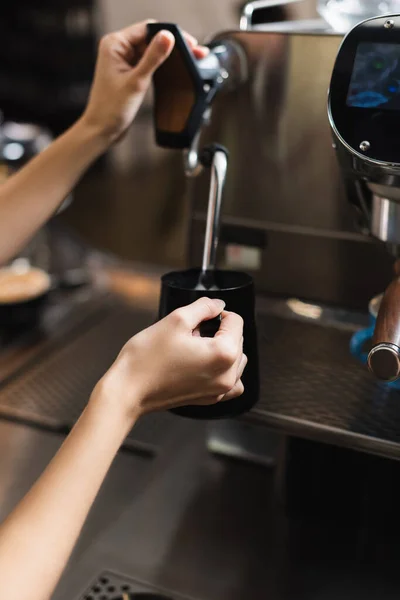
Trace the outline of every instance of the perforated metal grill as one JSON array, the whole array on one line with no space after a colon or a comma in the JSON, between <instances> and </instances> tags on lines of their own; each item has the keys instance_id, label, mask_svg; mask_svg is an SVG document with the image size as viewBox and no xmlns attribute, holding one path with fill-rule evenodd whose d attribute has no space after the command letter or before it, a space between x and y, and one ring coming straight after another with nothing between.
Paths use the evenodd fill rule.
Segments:
<instances>
[{"instance_id":1,"label":"perforated metal grill","mask_svg":"<svg viewBox=\"0 0 400 600\"><path fill-rule=\"evenodd\" d=\"M261 315L258 320L259 330L262 393L260 402L252 412L252 417L265 423L299 435L312 435L322 440L339 442L360 449L364 449L395 456L400 455L400 393L394 389L376 382L365 367L349 354L349 344L351 333L333 328L271 316Z\"/></svg>"},{"instance_id":2,"label":"perforated metal grill","mask_svg":"<svg viewBox=\"0 0 400 600\"><path fill-rule=\"evenodd\" d=\"M171 595L161 590L156 589L136 581L130 578L106 571L102 573L84 594L78 598L81 600L147 600L176 600L186 600L182 597L175 594Z\"/></svg>"},{"instance_id":3,"label":"perforated metal grill","mask_svg":"<svg viewBox=\"0 0 400 600\"><path fill-rule=\"evenodd\" d=\"M72 427L84 408L95 385L115 359L125 342L133 335L151 323L154 317L148 312L135 310L128 306L104 299L104 303L97 319L82 326L82 333L60 339L58 344L52 345L47 353L40 355L40 359L30 365L0 391L0 415L6 417L34 424L54 430L66 431ZM176 419L170 414L148 415L136 425L126 440L125 447L151 452L155 452L172 432Z\"/></svg>"},{"instance_id":4,"label":"perforated metal grill","mask_svg":"<svg viewBox=\"0 0 400 600\"><path fill-rule=\"evenodd\" d=\"M349 352L350 333L339 329L262 314L258 320L261 374L261 399L248 418L295 435L311 437L389 456L400 457L400 392L375 381L365 367L352 358ZM70 429L82 411L95 384L112 363L123 345L130 337L153 321L153 314L106 298L96 302L96 314L85 317L80 328L75 323L73 335L67 331L42 351L0 389L0 416L35 424L55 430L65 431ZM168 413L147 416L133 429L126 442L126 447L156 453L174 432L180 420Z\"/></svg>"}]
</instances>

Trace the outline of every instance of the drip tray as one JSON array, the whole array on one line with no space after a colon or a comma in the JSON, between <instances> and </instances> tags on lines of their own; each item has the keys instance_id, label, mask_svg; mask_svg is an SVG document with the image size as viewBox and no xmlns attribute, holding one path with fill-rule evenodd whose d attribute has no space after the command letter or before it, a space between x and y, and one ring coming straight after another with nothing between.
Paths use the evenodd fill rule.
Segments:
<instances>
[{"instance_id":1,"label":"drip tray","mask_svg":"<svg viewBox=\"0 0 400 600\"><path fill-rule=\"evenodd\" d=\"M90 587L78 600L190 600L176 594L172 595L161 590L155 589L127 577L123 576L108 571L102 573Z\"/></svg>"},{"instance_id":2,"label":"drip tray","mask_svg":"<svg viewBox=\"0 0 400 600\"><path fill-rule=\"evenodd\" d=\"M396 458L400 458L400 392L375 380L365 367L350 355L349 344L353 331L264 314L260 314L258 320L261 378L261 399L247 418L294 436L303 437Z\"/></svg>"},{"instance_id":3,"label":"drip tray","mask_svg":"<svg viewBox=\"0 0 400 600\"><path fill-rule=\"evenodd\" d=\"M132 307L111 296L104 295L79 306L63 323L62 336L57 330L54 337L43 342L39 352L34 352L31 357L0 382L0 417L6 418L60 432L68 432L81 414L97 382L114 361L122 347L130 337L153 322L155 316L148 311ZM174 433L178 420L168 413L144 416L134 428L125 442L125 448L154 455Z\"/></svg>"},{"instance_id":4,"label":"drip tray","mask_svg":"<svg viewBox=\"0 0 400 600\"><path fill-rule=\"evenodd\" d=\"M264 311L258 314L261 381L261 397L259 402L245 418L290 435L309 438L400 459L400 392L388 386L377 383L365 367L350 355L349 344L353 330L303 321ZM6 418L61 432L69 431L83 410L96 383L113 362L124 344L130 337L153 322L155 317L151 311L126 304L114 296L103 294L78 304L62 322L52 323L49 336L13 356L6 352L0 362L0 417ZM157 454L176 433L183 421L168 413L145 416L134 428L125 442L125 448L152 454Z\"/></svg>"}]
</instances>

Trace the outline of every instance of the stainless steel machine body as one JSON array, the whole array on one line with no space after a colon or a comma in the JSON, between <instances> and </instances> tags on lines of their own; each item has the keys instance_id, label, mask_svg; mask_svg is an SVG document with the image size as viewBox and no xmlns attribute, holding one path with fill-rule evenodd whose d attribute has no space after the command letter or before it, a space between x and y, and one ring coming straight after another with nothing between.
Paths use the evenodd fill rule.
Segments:
<instances>
[{"instance_id":1,"label":"stainless steel machine body","mask_svg":"<svg viewBox=\"0 0 400 600\"><path fill-rule=\"evenodd\" d=\"M385 248L361 232L349 199L355 203L356 190L344 181L335 153L327 113L327 96L332 70L343 37L332 33L292 32L288 22L286 32L268 30L224 32L218 37L235 40L245 51L249 73L247 81L235 89L219 94L214 101L209 126L203 129L200 145L212 140L222 144L230 151L230 167L227 175L219 255L220 266L231 265L230 248L232 244L243 248L243 257L234 266L250 270L255 277L259 292L300 297L307 300L366 310L370 298L384 289L391 277L392 261ZM200 264L208 185L208 176L199 176L191 182L192 211L189 256L189 264ZM248 247L258 260L246 262Z\"/></svg>"}]
</instances>

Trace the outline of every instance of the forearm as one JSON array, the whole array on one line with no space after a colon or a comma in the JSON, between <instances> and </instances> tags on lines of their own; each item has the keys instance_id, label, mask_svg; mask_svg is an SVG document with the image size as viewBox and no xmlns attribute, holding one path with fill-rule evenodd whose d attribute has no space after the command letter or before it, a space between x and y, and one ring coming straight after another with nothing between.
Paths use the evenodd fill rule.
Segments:
<instances>
[{"instance_id":1,"label":"forearm","mask_svg":"<svg viewBox=\"0 0 400 600\"><path fill-rule=\"evenodd\" d=\"M108 141L82 118L48 148L35 158L0 187L0 264L4 264L20 250L57 209L70 192L83 173L94 160L107 149Z\"/></svg>"},{"instance_id":2,"label":"forearm","mask_svg":"<svg viewBox=\"0 0 400 600\"><path fill-rule=\"evenodd\" d=\"M49 600L73 548L92 504L108 470L122 442L136 419L129 419L120 411L109 405L110 400L94 396L80 419L51 463L30 491L0 527L0 596L12 600ZM119 401L115 397L116 407Z\"/></svg>"}]
</instances>

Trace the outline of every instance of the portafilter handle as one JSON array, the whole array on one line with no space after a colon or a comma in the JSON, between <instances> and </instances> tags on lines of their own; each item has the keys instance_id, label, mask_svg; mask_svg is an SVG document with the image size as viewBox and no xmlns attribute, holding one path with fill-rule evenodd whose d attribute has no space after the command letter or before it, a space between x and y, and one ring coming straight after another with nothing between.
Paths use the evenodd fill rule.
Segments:
<instances>
[{"instance_id":1,"label":"portafilter handle","mask_svg":"<svg viewBox=\"0 0 400 600\"><path fill-rule=\"evenodd\" d=\"M371 371L379 380L389 382L397 380L400 376L400 260L395 263L395 277L387 289L384 295L378 312L373 341L373 346L368 357L368 364Z\"/></svg>"}]
</instances>

